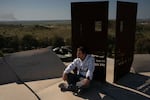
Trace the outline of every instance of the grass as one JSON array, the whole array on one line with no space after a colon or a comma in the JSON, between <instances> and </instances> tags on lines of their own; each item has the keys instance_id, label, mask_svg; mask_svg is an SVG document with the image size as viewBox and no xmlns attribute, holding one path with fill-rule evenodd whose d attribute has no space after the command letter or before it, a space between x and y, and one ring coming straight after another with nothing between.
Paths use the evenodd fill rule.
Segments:
<instances>
[{"instance_id":1,"label":"grass","mask_svg":"<svg viewBox=\"0 0 150 100\"><path fill-rule=\"evenodd\" d=\"M32 35L37 38L39 39L50 38L54 37L56 35L61 37L65 39L67 39L71 37L71 26L68 22L68 24L61 24L57 23L59 24L50 24L36 25L32 24L34 25L2 25L1 23L0 28L0 35L9 36L16 36L16 34L19 38L20 40L25 34L29 34Z\"/></svg>"},{"instance_id":2,"label":"grass","mask_svg":"<svg viewBox=\"0 0 150 100\"><path fill-rule=\"evenodd\" d=\"M7 37L14 36L18 36L20 40L27 34L31 35L38 40L52 39L53 38L56 36L58 36L62 38L67 41L69 38L71 41L71 22L69 21L30 21L25 21L21 22L6 22L4 23L0 22L0 35L3 35ZM136 37L136 41L142 39L140 38L146 39L147 43L146 45L149 45L150 39L150 23L146 24L141 24L139 21L137 24ZM112 37L115 37L115 21L111 20L108 24L108 35Z\"/></svg>"}]
</instances>

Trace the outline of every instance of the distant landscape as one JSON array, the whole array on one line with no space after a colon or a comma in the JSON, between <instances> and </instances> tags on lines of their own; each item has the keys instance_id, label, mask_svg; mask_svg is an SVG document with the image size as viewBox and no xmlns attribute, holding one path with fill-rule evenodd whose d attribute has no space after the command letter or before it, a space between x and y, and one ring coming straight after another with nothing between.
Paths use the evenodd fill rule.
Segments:
<instances>
[{"instance_id":1,"label":"distant landscape","mask_svg":"<svg viewBox=\"0 0 150 100\"><path fill-rule=\"evenodd\" d=\"M53 46L70 45L71 41L71 26L70 21L66 20L58 20L56 21L6 21L0 22L0 52L5 53L10 53L25 50L35 49L38 48L42 48L53 45Z\"/></svg>"},{"instance_id":2,"label":"distant landscape","mask_svg":"<svg viewBox=\"0 0 150 100\"><path fill-rule=\"evenodd\" d=\"M63 45L71 46L71 21L69 20L54 20L50 21L44 20L46 21L0 21L0 56L3 56L4 54L16 52L25 50L29 50L33 49L42 48L50 46L56 47L59 46L65 46ZM150 20L138 20L137 23L135 45L135 53L150 53ZM109 23L108 28L108 56L112 56L112 54L114 51L115 27L115 22L114 20L110 20Z\"/></svg>"}]
</instances>

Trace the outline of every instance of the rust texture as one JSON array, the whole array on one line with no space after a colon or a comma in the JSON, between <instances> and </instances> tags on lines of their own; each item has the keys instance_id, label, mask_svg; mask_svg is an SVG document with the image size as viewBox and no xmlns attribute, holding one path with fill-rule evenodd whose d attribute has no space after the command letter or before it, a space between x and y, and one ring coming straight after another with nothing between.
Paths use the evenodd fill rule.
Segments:
<instances>
[{"instance_id":1,"label":"rust texture","mask_svg":"<svg viewBox=\"0 0 150 100\"><path fill-rule=\"evenodd\" d=\"M121 2L118 1L117 4L117 10L116 27L116 38L115 45L116 43L115 52L115 61L114 78L114 82L115 82L126 74L129 73L133 60L134 52L134 43L135 39L136 25L137 6L137 3Z\"/></svg>"},{"instance_id":2,"label":"rust texture","mask_svg":"<svg viewBox=\"0 0 150 100\"><path fill-rule=\"evenodd\" d=\"M76 48L79 46L85 46L88 51L88 53L96 55L95 57L96 61L94 75L94 79L102 81L105 81L106 75L106 65L107 47L107 42L108 24L108 1L103 1L105 2L77 2L71 3L72 27L72 40L73 58L77 57L76 56Z\"/></svg>"}]
</instances>

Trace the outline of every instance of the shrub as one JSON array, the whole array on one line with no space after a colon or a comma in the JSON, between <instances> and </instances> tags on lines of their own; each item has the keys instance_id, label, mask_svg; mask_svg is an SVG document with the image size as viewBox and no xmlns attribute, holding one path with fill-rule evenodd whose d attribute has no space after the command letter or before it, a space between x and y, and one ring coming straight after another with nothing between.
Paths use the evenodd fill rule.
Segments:
<instances>
[{"instance_id":1,"label":"shrub","mask_svg":"<svg viewBox=\"0 0 150 100\"><path fill-rule=\"evenodd\" d=\"M22 43L21 41L22 47L22 49L25 50L29 50L35 48L39 47L38 46L38 41L35 39L37 38L35 38L31 35L27 35L29 34L25 35L24 36L22 39Z\"/></svg>"},{"instance_id":2,"label":"shrub","mask_svg":"<svg viewBox=\"0 0 150 100\"><path fill-rule=\"evenodd\" d=\"M58 47L64 46L65 44L64 39L63 38L58 36L54 36L54 38L52 38L52 44L53 48Z\"/></svg>"},{"instance_id":3,"label":"shrub","mask_svg":"<svg viewBox=\"0 0 150 100\"><path fill-rule=\"evenodd\" d=\"M0 57L3 57L4 55L2 51L0 49Z\"/></svg>"}]
</instances>

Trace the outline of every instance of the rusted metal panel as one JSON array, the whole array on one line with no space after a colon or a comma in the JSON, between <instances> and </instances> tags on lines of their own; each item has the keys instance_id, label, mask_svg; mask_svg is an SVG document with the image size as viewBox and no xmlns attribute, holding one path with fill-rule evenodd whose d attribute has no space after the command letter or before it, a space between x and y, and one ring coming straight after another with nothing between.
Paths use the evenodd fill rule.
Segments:
<instances>
[{"instance_id":1,"label":"rusted metal panel","mask_svg":"<svg viewBox=\"0 0 150 100\"><path fill-rule=\"evenodd\" d=\"M114 78L114 82L115 82L120 78L129 72L132 64L134 51L134 43L135 39L136 25L137 8L137 3L123 2L119 2L118 0L117 5L117 11L116 28L116 41L115 58L115 63Z\"/></svg>"},{"instance_id":2,"label":"rusted metal panel","mask_svg":"<svg viewBox=\"0 0 150 100\"><path fill-rule=\"evenodd\" d=\"M73 58L77 57L76 56L76 50L78 46L83 46L87 48L89 54L90 53L96 55L101 58L102 56L102 61L95 63L99 63L98 66L95 67L94 78L94 79L101 80L105 80L106 74L106 62L107 46L107 42L108 24L108 1L104 1L106 2L77 2L71 3L72 27L72 40ZM102 63L104 64L101 64Z\"/></svg>"}]
</instances>

